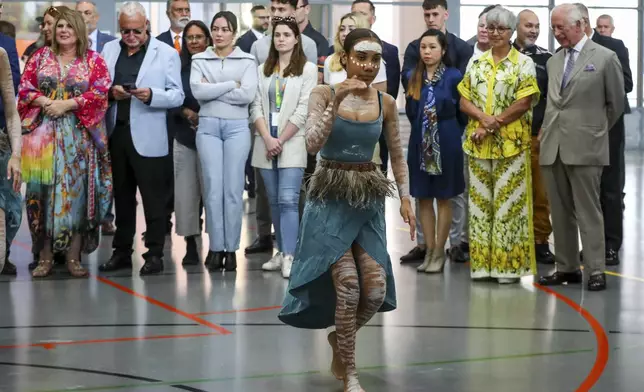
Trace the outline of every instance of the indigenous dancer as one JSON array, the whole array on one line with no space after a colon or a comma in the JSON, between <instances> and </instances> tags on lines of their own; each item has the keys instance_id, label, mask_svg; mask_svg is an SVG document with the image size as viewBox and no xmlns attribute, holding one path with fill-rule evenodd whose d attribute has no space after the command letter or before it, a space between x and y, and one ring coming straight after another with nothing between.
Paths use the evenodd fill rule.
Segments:
<instances>
[{"instance_id":1,"label":"indigenous dancer","mask_svg":"<svg viewBox=\"0 0 644 392\"><path fill-rule=\"evenodd\" d=\"M382 43L375 33L367 29L356 29L346 37L341 62L347 73L347 80L334 86L318 86L311 92L306 129L306 143L308 152L312 154L320 153L321 159L312 177L301 225L300 235L284 305L279 317L284 323L300 328L321 329L335 325L336 330L329 335L329 341L333 349L332 371L337 378L344 381L344 391L349 392L361 392L355 361L356 331L371 319L376 312L392 311L396 306L394 280L386 242L384 207L385 197L393 194L393 185L371 160L383 127L390 151L394 174L401 202L400 212L405 222L409 224L412 241L415 236L415 220L408 191L408 174L399 137L398 111L394 98L370 86L377 74L381 63Z\"/></svg>"}]
</instances>

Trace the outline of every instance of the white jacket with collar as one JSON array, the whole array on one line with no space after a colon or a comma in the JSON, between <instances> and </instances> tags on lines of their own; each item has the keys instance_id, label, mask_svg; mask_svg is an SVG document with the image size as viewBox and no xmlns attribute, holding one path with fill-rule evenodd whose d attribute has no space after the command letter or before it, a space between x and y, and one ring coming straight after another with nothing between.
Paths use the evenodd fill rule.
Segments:
<instances>
[{"instance_id":1,"label":"white jacket with collar","mask_svg":"<svg viewBox=\"0 0 644 392\"><path fill-rule=\"evenodd\" d=\"M280 122L278 126L278 135L282 133L289 121L299 128L298 132L285 142L281 153L278 157L278 168L307 168L307 154L305 140L305 125L308 115L308 104L310 93L317 84L318 70L315 64L307 61L301 76L289 76L286 80L286 85L280 115ZM258 69L259 84L255 98L251 106L251 123L255 123L256 119L263 119L267 130L270 130L269 123L270 113L269 92L271 77L264 76L263 70L264 64L261 64ZM261 169L272 169L272 161L266 158L267 151L264 140L256 130L252 159L252 166Z\"/></svg>"}]
</instances>

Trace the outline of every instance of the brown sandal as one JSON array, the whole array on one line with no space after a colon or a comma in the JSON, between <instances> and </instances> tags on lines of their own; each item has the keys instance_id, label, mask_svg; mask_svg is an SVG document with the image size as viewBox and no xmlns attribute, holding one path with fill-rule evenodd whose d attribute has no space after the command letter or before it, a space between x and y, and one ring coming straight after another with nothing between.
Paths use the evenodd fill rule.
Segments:
<instances>
[{"instance_id":1,"label":"brown sandal","mask_svg":"<svg viewBox=\"0 0 644 392\"><path fill-rule=\"evenodd\" d=\"M53 261L51 260L40 260L38 263L37 267L32 271L32 277L37 278L43 278L48 276L51 274L53 267Z\"/></svg>"},{"instance_id":2,"label":"brown sandal","mask_svg":"<svg viewBox=\"0 0 644 392\"><path fill-rule=\"evenodd\" d=\"M81 265L79 261L77 260L70 260L68 261L67 262L67 268L72 277L79 278L83 278L88 276L89 275L89 271L83 267Z\"/></svg>"}]
</instances>

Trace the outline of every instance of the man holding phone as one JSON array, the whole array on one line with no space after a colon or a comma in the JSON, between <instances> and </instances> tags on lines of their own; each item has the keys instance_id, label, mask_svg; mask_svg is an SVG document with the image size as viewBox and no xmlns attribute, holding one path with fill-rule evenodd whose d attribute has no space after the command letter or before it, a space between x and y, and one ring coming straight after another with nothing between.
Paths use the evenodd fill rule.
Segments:
<instances>
[{"instance_id":1,"label":"man holding phone","mask_svg":"<svg viewBox=\"0 0 644 392\"><path fill-rule=\"evenodd\" d=\"M134 236L136 232L137 187L141 194L146 224L145 246L149 249L143 256L145 263L140 271L141 276L163 272L163 250L165 239L165 208L167 200L166 171L166 160L169 152L166 113L167 109L182 106L184 95L180 74L180 60L177 51L149 35L147 29L148 23L145 10L139 2L126 2L119 12L119 23L122 40L107 43L102 53L114 82L110 92L111 108L107 115L108 131L110 135L110 152L112 159L116 223L116 230L113 243L114 252L110 260L99 267L100 271L112 271L123 268L131 268Z\"/></svg>"}]
</instances>

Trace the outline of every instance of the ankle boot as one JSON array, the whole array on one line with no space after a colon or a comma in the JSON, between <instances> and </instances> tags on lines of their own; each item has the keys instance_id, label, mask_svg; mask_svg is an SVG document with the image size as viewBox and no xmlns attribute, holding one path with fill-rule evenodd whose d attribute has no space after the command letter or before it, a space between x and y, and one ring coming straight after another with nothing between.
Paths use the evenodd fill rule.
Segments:
<instances>
[{"instance_id":1,"label":"ankle boot","mask_svg":"<svg viewBox=\"0 0 644 392\"><path fill-rule=\"evenodd\" d=\"M186 245L186 253L181 264L186 265L195 265L199 264L199 256L197 247L196 236L189 236L185 237Z\"/></svg>"},{"instance_id":2,"label":"ankle boot","mask_svg":"<svg viewBox=\"0 0 644 392\"><path fill-rule=\"evenodd\" d=\"M226 252L225 255L225 260L224 267L225 271L235 271L237 267L236 254L235 252Z\"/></svg>"},{"instance_id":3,"label":"ankle boot","mask_svg":"<svg viewBox=\"0 0 644 392\"><path fill-rule=\"evenodd\" d=\"M443 270L445 264L446 258L445 250L436 248L432 253L432 258L430 264L426 268L424 272L429 273L441 273Z\"/></svg>"},{"instance_id":4,"label":"ankle boot","mask_svg":"<svg viewBox=\"0 0 644 392\"><path fill-rule=\"evenodd\" d=\"M417 268L418 272L425 272L425 271L430 264L433 256L434 250L432 249L427 248L425 254L423 263L419 266Z\"/></svg>"},{"instance_id":5,"label":"ankle boot","mask_svg":"<svg viewBox=\"0 0 644 392\"><path fill-rule=\"evenodd\" d=\"M209 251L205 264L209 271L213 271L212 272L221 270L224 266L224 262L225 254L224 252L219 252Z\"/></svg>"}]
</instances>

